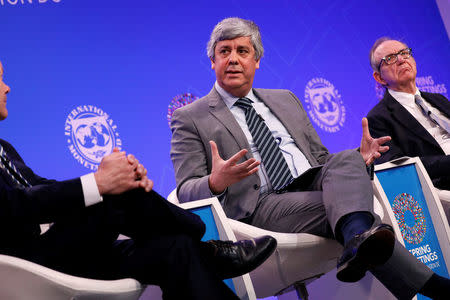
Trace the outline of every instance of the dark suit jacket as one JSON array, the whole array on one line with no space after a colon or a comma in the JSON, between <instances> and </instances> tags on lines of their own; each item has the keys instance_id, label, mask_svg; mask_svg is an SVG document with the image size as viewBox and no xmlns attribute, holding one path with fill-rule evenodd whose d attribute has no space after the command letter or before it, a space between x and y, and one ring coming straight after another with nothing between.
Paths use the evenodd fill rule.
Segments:
<instances>
[{"instance_id":1,"label":"dark suit jacket","mask_svg":"<svg viewBox=\"0 0 450 300\"><path fill-rule=\"evenodd\" d=\"M36 175L25 163L13 147L7 142L0 139L0 142L10 159L18 169L21 174L34 186L30 188L20 188L16 186L6 171L0 168L0 252L7 253L13 252L17 249L25 249L26 245L39 237L40 233L40 229L39 224L54 222L56 218L73 211L80 210L85 207L80 178L60 182L45 179Z\"/></svg>"},{"instance_id":2,"label":"dark suit jacket","mask_svg":"<svg viewBox=\"0 0 450 300\"><path fill-rule=\"evenodd\" d=\"M205 231L205 225L198 216L169 202L154 191L146 192L142 189L134 189L119 195L106 195L101 203L86 207L80 178L59 182L42 178L29 169L14 148L4 140L0 140L2 146L11 160L32 187L21 188L14 184L12 178L0 167L0 253L19 257L71 275L107 280L133 277L144 284L159 284L170 299L181 299L196 294L195 299L229 299L231 293L204 262L199 242ZM48 231L40 235L39 223L55 222ZM118 234L123 233L132 239L117 241ZM197 279L193 281L187 280L186 276Z\"/></svg>"},{"instance_id":3,"label":"dark suit jacket","mask_svg":"<svg viewBox=\"0 0 450 300\"><path fill-rule=\"evenodd\" d=\"M373 137L379 137L389 135L393 138L387 145L391 148L385 153L375 162L376 164L383 163L402 156L419 157L427 170L435 186L446 189L450 188L450 157L445 155L442 149L436 141L420 123L397 101L386 91L383 98L367 115L370 131ZM421 92L422 96L432 105L437 108L450 119L450 103L444 96L437 94Z\"/></svg>"},{"instance_id":4,"label":"dark suit jacket","mask_svg":"<svg viewBox=\"0 0 450 300\"><path fill-rule=\"evenodd\" d=\"M199 241L205 232L205 225L197 215L173 205L154 191L148 193L141 189L135 189L119 195L106 195L101 203L87 207L85 205L82 185L79 178L63 181L48 180L38 176L27 166L13 147L7 142L0 139L0 142L10 159L32 187L22 188L15 185L10 175L0 167L0 253L20 257L66 273L92 278L108 279L121 277L122 268L131 272L126 275L147 281L145 276L164 272L156 268L149 268L148 274L144 274L139 266L154 259L165 261L173 258L169 254L165 255L153 249L159 249L156 244L165 241L170 243L183 233ZM115 240L120 232L134 239L148 240L152 241L139 244L143 250L136 251L136 255L123 253L129 263L118 266L120 247L116 247ZM41 235L39 223L55 223L45 234ZM138 253L147 253L144 258ZM163 262L160 267L166 268ZM159 237L155 243L155 235ZM176 251L173 255L180 255Z\"/></svg>"},{"instance_id":5,"label":"dark suit jacket","mask_svg":"<svg viewBox=\"0 0 450 300\"><path fill-rule=\"evenodd\" d=\"M212 157L209 142L211 140L215 141L219 149L219 153L224 160L228 159L242 149L248 149L245 159L252 158L251 150L244 133L231 112L214 87L209 94L191 104L176 110L173 115L171 126L172 131L171 150L171 158L174 165L178 190L178 198L183 202L211 197L208 181L212 166ZM287 90L253 89L255 95L267 105L271 111L283 124L311 165L316 166L325 163L329 155L328 150L323 146L317 133L314 129L301 103L293 93ZM230 186L227 190L223 206L227 216L236 219L248 217L254 212L259 196L260 179L257 172Z\"/></svg>"}]
</instances>

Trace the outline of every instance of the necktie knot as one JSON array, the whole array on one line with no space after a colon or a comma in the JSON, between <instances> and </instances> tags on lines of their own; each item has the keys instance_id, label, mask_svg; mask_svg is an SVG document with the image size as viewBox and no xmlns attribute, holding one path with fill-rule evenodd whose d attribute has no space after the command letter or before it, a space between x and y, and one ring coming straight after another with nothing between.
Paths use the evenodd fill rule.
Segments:
<instances>
[{"instance_id":1,"label":"necktie knot","mask_svg":"<svg viewBox=\"0 0 450 300\"><path fill-rule=\"evenodd\" d=\"M234 105L241 108L245 110L252 108L252 105L253 101L249 99L244 97L245 98L240 98L236 101Z\"/></svg>"}]
</instances>

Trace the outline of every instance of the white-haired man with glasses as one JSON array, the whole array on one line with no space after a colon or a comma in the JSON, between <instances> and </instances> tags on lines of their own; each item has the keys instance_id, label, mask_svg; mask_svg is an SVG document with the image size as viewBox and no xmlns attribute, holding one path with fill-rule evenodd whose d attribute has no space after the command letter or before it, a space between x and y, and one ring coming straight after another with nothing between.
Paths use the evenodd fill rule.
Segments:
<instances>
[{"instance_id":1,"label":"white-haired man with glasses","mask_svg":"<svg viewBox=\"0 0 450 300\"><path fill-rule=\"evenodd\" d=\"M387 143L390 149L374 162L381 163L405 156L420 158L433 182L437 188L450 190L450 102L442 95L420 91L416 85L416 62L412 54L412 50L405 43L385 37L376 40L370 52L370 63L373 69L373 76L376 81L386 88L383 99L368 113L370 131L373 137L390 135L393 139ZM450 202L441 201L447 217L450 221Z\"/></svg>"}]
</instances>

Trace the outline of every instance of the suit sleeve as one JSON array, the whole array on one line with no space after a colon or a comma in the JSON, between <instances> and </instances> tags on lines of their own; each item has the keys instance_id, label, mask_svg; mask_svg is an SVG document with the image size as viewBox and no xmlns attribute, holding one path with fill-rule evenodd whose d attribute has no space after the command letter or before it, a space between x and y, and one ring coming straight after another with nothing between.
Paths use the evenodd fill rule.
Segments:
<instances>
[{"instance_id":1,"label":"suit sleeve","mask_svg":"<svg viewBox=\"0 0 450 300\"><path fill-rule=\"evenodd\" d=\"M44 223L53 222L57 218L75 210L82 210L85 206L81 182L79 178L59 182L54 180L48 180L37 175L24 163L22 159L13 147L6 142L1 141L10 158L23 176L32 184L32 187L22 188L10 186L0 177L0 217L3 220L11 219L17 221L22 219L27 222L33 222Z\"/></svg>"},{"instance_id":2,"label":"suit sleeve","mask_svg":"<svg viewBox=\"0 0 450 300\"><path fill-rule=\"evenodd\" d=\"M368 114L369 127L369 131L374 138L391 135L392 140L385 144L389 146L389 150L383 154L380 158L375 161L376 164L384 163L405 156L410 156L410 154L403 150L400 144L398 144L398 138L392 135L395 130L390 127L394 126L390 121L379 114L375 116ZM442 180L448 180L450 167L450 156L446 155L419 155L420 158L430 177L437 186L443 186L438 183Z\"/></svg>"},{"instance_id":3,"label":"suit sleeve","mask_svg":"<svg viewBox=\"0 0 450 300\"><path fill-rule=\"evenodd\" d=\"M189 115L187 110L177 109L172 116L171 128L172 132L171 147L170 155L174 166L174 170L176 175L177 191L178 198L180 202L184 202L202 199L211 197L211 193L208 182L211 166L208 165L208 155L211 156L209 145L206 140L205 143L201 138L195 123Z\"/></svg>"}]
</instances>

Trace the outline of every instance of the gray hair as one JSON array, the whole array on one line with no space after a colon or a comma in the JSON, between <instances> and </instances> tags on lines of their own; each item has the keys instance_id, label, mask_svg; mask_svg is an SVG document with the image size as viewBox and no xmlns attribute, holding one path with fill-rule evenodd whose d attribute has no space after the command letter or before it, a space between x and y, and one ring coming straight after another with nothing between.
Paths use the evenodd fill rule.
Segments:
<instances>
[{"instance_id":1,"label":"gray hair","mask_svg":"<svg viewBox=\"0 0 450 300\"><path fill-rule=\"evenodd\" d=\"M383 37L379 38L378 38L373 45L370 50L369 54L369 58L370 64L374 72L379 72L378 68L379 62L375 61L374 54L374 53L378 47L382 44L387 41L397 41L405 45L406 48L408 46L404 43L398 40L396 40L386 36Z\"/></svg>"},{"instance_id":2,"label":"gray hair","mask_svg":"<svg viewBox=\"0 0 450 300\"><path fill-rule=\"evenodd\" d=\"M255 51L255 60L259 60L263 56L264 50L261 39L259 28L253 21L243 19L235 17L231 18L227 18L219 22L214 28L211 34L210 39L207 44L207 55L213 62L215 58L215 48L218 42L224 40L229 40L234 39L240 37L244 37L249 36Z\"/></svg>"}]
</instances>

